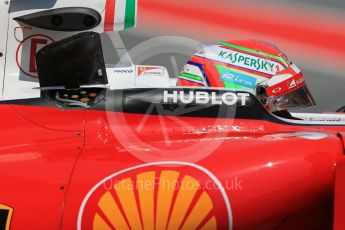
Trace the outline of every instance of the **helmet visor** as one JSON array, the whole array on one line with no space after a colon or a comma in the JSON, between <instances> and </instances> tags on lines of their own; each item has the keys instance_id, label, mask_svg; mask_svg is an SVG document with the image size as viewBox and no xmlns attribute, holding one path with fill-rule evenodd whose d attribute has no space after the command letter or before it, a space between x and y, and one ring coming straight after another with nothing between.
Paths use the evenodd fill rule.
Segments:
<instances>
[{"instance_id":1,"label":"helmet visor","mask_svg":"<svg viewBox=\"0 0 345 230\"><path fill-rule=\"evenodd\" d=\"M272 112L284 110L287 110L293 108L312 106L316 104L316 103L309 90L306 84L301 87L289 93L279 96L271 96L268 98L268 102Z\"/></svg>"}]
</instances>

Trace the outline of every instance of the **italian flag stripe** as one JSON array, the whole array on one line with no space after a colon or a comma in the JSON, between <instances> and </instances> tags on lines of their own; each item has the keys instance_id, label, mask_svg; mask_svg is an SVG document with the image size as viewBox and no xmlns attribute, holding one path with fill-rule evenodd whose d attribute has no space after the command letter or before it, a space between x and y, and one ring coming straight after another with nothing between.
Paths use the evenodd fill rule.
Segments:
<instances>
[{"instance_id":1,"label":"italian flag stripe","mask_svg":"<svg viewBox=\"0 0 345 230\"><path fill-rule=\"evenodd\" d=\"M115 1L117 0L107 0L106 2L106 6L104 26L104 31L113 31L114 22L115 6Z\"/></svg>"},{"instance_id":2,"label":"italian flag stripe","mask_svg":"<svg viewBox=\"0 0 345 230\"><path fill-rule=\"evenodd\" d=\"M134 27L136 22L136 17L137 5L137 0L127 0L126 3L125 23L125 29L128 29Z\"/></svg>"},{"instance_id":3,"label":"italian flag stripe","mask_svg":"<svg viewBox=\"0 0 345 230\"><path fill-rule=\"evenodd\" d=\"M126 8L126 0L117 0L116 4L115 13L115 21L114 30L117 31L122 31L124 28L124 24Z\"/></svg>"},{"instance_id":4,"label":"italian flag stripe","mask_svg":"<svg viewBox=\"0 0 345 230\"><path fill-rule=\"evenodd\" d=\"M129 29L135 26L136 25L137 5L137 0L107 0L106 3L105 15L104 30L105 32L110 31L121 31L125 29Z\"/></svg>"}]
</instances>

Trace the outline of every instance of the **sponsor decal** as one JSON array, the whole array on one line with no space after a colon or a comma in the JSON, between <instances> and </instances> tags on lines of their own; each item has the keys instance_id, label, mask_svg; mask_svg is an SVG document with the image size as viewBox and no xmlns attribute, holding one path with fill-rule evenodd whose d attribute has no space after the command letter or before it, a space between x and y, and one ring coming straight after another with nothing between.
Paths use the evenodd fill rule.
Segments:
<instances>
[{"instance_id":1,"label":"sponsor decal","mask_svg":"<svg viewBox=\"0 0 345 230\"><path fill-rule=\"evenodd\" d=\"M3 230L8 230L10 229L11 221L13 213L13 208L9 207L5 205L0 204L0 229Z\"/></svg>"},{"instance_id":2,"label":"sponsor decal","mask_svg":"<svg viewBox=\"0 0 345 230\"><path fill-rule=\"evenodd\" d=\"M201 105L211 104L212 105L227 105L229 106L236 105L239 100L241 104L243 106L247 105L246 104L246 100L251 95L248 93L220 92L222 93L213 92L199 91L190 91L187 93L183 91L164 91L164 103L176 103L189 104L193 103Z\"/></svg>"},{"instance_id":3,"label":"sponsor decal","mask_svg":"<svg viewBox=\"0 0 345 230\"><path fill-rule=\"evenodd\" d=\"M291 92L303 86L305 82L305 80L302 74L297 75L299 76L294 76L280 82L268 88L267 91L268 96L272 96L273 95L277 96L281 95L285 93Z\"/></svg>"},{"instance_id":4,"label":"sponsor decal","mask_svg":"<svg viewBox=\"0 0 345 230\"><path fill-rule=\"evenodd\" d=\"M37 78L38 74L36 64L36 54L40 49L49 44L54 42L55 41L51 38L45 35L35 34L37 35L32 35L26 38L21 42L17 48L16 53L16 63L21 72L25 75L31 77Z\"/></svg>"},{"instance_id":5,"label":"sponsor decal","mask_svg":"<svg viewBox=\"0 0 345 230\"><path fill-rule=\"evenodd\" d=\"M206 53L206 57L212 60L218 61L223 63L241 67L245 69L250 70L264 74L270 75L272 76L276 74L276 73L285 69L284 66L277 62L263 58L248 54L232 50L222 48L218 48L218 49L211 52L215 52L214 54L208 55ZM196 56L204 57L202 55L196 54Z\"/></svg>"},{"instance_id":6,"label":"sponsor decal","mask_svg":"<svg viewBox=\"0 0 345 230\"><path fill-rule=\"evenodd\" d=\"M309 121L324 122L342 122L341 118L310 118Z\"/></svg>"},{"instance_id":7,"label":"sponsor decal","mask_svg":"<svg viewBox=\"0 0 345 230\"><path fill-rule=\"evenodd\" d=\"M152 67L149 66L145 67L138 67L138 68L137 72L139 77L145 75L151 75L160 76L164 76L164 68L162 67Z\"/></svg>"},{"instance_id":8,"label":"sponsor decal","mask_svg":"<svg viewBox=\"0 0 345 230\"><path fill-rule=\"evenodd\" d=\"M283 88L279 87L272 90L274 91L271 91L275 94L279 93L282 89Z\"/></svg>"},{"instance_id":9,"label":"sponsor decal","mask_svg":"<svg viewBox=\"0 0 345 230\"><path fill-rule=\"evenodd\" d=\"M295 80L293 79L290 84L290 89L296 87L297 85Z\"/></svg>"},{"instance_id":10,"label":"sponsor decal","mask_svg":"<svg viewBox=\"0 0 345 230\"><path fill-rule=\"evenodd\" d=\"M261 55L268 58L275 59L285 65L285 67L288 67L290 62L288 60L287 56L284 54L281 55L283 56L278 56L268 53L263 52L256 50L245 47L232 44L225 42L221 42L218 44L225 46L237 49L243 51L248 52L254 54Z\"/></svg>"},{"instance_id":11,"label":"sponsor decal","mask_svg":"<svg viewBox=\"0 0 345 230\"><path fill-rule=\"evenodd\" d=\"M200 166L191 163L177 162L156 162L132 167L116 173L104 179L94 186L84 199L79 212L77 229L163 229L232 229L232 214L229 200L224 188L216 176L206 169Z\"/></svg>"},{"instance_id":12,"label":"sponsor decal","mask_svg":"<svg viewBox=\"0 0 345 230\"><path fill-rule=\"evenodd\" d=\"M233 83L234 84L243 86L249 88L254 89L256 85L256 78L247 76L244 74L239 73L235 73L228 71L225 72L224 71L221 77L221 80L225 82Z\"/></svg>"},{"instance_id":13,"label":"sponsor decal","mask_svg":"<svg viewBox=\"0 0 345 230\"><path fill-rule=\"evenodd\" d=\"M253 70L267 74L274 75L279 71L284 69L284 67L278 63L251 55L246 54L235 51L223 49L219 51L218 56L220 59L227 63L235 65Z\"/></svg>"},{"instance_id":14,"label":"sponsor decal","mask_svg":"<svg viewBox=\"0 0 345 230\"><path fill-rule=\"evenodd\" d=\"M297 85L303 84L305 81L306 80L302 77L303 78L298 79L296 82Z\"/></svg>"},{"instance_id":15,"label":"sponsor decal","mask_svg":"<svg viewBox=\"0 0 345 230\"><path fill-rule=\"evenodd\" d=\"M134 72L133 70L129 69L118 69L114 70L114 73L119 73L130 74Z\"/></svg>"}]
</instances>

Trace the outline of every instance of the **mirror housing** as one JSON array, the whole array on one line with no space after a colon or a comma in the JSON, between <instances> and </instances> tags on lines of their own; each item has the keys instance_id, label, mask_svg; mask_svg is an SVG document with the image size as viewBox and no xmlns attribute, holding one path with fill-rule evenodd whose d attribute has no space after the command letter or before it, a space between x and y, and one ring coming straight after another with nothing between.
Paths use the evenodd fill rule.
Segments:
<instances>
[{"instance_id":1,"label":"mirror housing","mask_svg":"<svg viewBox=\"0 0 345 230\"><path fill-rule=\"evenodd\" d=\"M108 81L106 71L103 55L100 34L93 32L85 32L53 43L43 48L36 54L38 75L42 98L50 102L54 102L59 108L90 107L104 98L104 92L108 85Z\"/></svg>"}]
</instances>

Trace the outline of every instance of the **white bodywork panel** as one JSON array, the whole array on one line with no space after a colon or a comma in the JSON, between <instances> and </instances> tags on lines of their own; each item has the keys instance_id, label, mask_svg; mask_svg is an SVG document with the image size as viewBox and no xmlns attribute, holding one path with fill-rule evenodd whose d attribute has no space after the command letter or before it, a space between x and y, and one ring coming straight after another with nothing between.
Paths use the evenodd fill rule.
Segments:
<instances>
[{"instance_id":1,"label":"white bodywork panel","mask_svg":"<svg viewBox=\"0 0 345 230\"><path fill-rule=\"evenodd\" d=\"M0 6L0 19L2 23L1 22L0 31L0 52L2 53L2 57L0 57L0 88L1 92L0 96L0 100L2 100L3 82L5 71L6 52L7 40L8 20L9 15L8 14L8 7L10 6L3 1L1 1Z\"/></svg>"},{"instance_id":2,"label":"white bodywork panel","mask_svg":"<svg viewBox=\"0 0 345 230\"><path fill-rule=\"evenodd\" d=\"M3 80L4 84L2 95L2 100L10 100L26 98L35 98L40 96L40 90L35 88L39 87L38 82L36 66L35 53L44 46L77 33L73 32L60 32L41 29L18 23L13 18L54 8L78 6L89 7L101 12L105 9L105 1L90 1L67 0L60 1L50 0L41 1L33 0L17 0L15 1L11 1L9 11L9 23L6 60L5 75Z\"/></svg>"},{"instance_id":3,"label":"white bodywork panel","mask_svg":"<svg viewBox=\"0 0 345 230\"><path fill-rule=\"evenodd\" d=\"M99 12L102 17L102 23L92 30L100 33L106 31L118 31L134 27L136 23L137 7L137 0L78 0L13 0L6 4L1 1L0 10L1 15L0 40L0 51L6 54L0 60L0 85L1 89L0 100L11 100L27 98L36 98L40 96L40 92L38 83L35 54L44 46L54 42L81 32L63 32L46 30L34 27L15 21L14 18L42 11L59 8L68 7L85 7L93 9ZM127 15L129 6L136 12L132 12L132 19Z\"/></svg>"},{"instance_id":4,"label":"white bodywork panel","mask_svg":"<svg viewBox=\"0 0 345 230\"><path fill-rule=\"evenodd\" d=\"M147 88L145 87L161 88L170 87L170 80L168 72L165 67L157 66L152 66L132 65L134 66L121 68L117 67L107 67L107 72L109 84L109 88L112 90L118 89L137 88Z\"/></svg>"}]
</instances>

